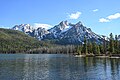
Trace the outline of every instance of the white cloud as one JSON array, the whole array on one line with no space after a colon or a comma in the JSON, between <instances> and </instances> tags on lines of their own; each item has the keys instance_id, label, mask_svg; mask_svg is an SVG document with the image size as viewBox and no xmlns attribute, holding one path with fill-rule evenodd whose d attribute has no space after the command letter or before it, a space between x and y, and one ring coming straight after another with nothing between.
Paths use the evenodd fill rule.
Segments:
<instances>
[{"instance_id":1,"label":"white cloud","mask_svg":"<svg viewBox=\"0 0 120 80\"><path fill-rule=\"evenodd\" d=\"M109 17L99 19L99 22L110 22L111 20L120 18L120 13L116 13L112 15L107 16Z\"/></svg>"},{"instance_id":2,"label":"white cloud","mask_svg":"<svg viewBox=\"0 0 120 80\"><path fill-rule=\"evenodd\" d=\"M80 12L75 12L77 13L73 13L67 16L69 16L69 19L78 19L82 13Z\"/></svg>"},{"instance_id":3,"label":"white cloud","mask_svg":"<svg viewBox=\"0 0 120 80\"><path fill-rule=\"evenodd\" d=\"M35 29L36 28L41 27L46 29L50 29L52 26L48 24L35 23L34 24Z\"/></svg>"},{"instance_id":4,"label":"white cloud","mask_svg":"<svg viewBox=\"0 0 120 80\"><path fill-rule=\"evenodd\" d=\"M109 20L120 18L120 13L116 13L116 14L111 15L107 17Z\"/></svg>"},{"instance_id":5,"label":"white cloud","mask_svg":"<svg viewBox=\"0 0 120 80\"><path fill-rule=\"evenodd\" d=\"M97 12L98 10L99 9L94 9L93 12Z\"/></svg>"},{"instance_id":6,"label":"white cloud","mask_svg":"<svg viewBox=\"0 0 120 80\"><path fill-rule=\"evenodd\" d=\"M100 21L98 22L109 22L109 20L104 18L102 18L98 20Z\"/></svg>"}]
</instances>

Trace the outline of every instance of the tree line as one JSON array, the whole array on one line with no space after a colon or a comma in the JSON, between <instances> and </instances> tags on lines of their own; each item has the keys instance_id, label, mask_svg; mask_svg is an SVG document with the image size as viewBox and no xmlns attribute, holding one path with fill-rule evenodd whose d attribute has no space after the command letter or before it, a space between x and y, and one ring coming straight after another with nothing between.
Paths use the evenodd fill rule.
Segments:
<instances>
[{"instance_id":1,"label":"tree line","mask_svg":"<svg viewBox=\"0 0 120 80\"><path fill-rule=\"evenodd\" d=\"M114 37L112 33L111 32L109 39L107 40L106 41L105 36L103 41L102 44L99 44L95 42L89 42L86 40L86 36L84 39L84 44L83 45L79 45L77 49L77 51L78 55L83 54L87 55L88 54L102 55L103 54L107 55L118 54L120 53L120 40L119 42L118 37L116 34L114 39Z\"/></svg>"}]
</instances>

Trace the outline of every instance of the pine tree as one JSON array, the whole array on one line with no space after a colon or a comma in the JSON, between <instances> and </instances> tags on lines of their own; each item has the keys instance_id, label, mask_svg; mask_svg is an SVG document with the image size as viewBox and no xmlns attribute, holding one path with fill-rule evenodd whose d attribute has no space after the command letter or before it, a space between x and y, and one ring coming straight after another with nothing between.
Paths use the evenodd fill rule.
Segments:
<instances>
[{"instance_id":1,"label":"pine tree","mask_svg":"<svg viewBox=\"0 0 120 80\"><path fill-rule=\"evenodd\" d=\"M104 49L105 50L103 46L104 45L99 45L100 51L100 53L104 53Z\"/></svg>"},{"instance_id":2,"label":"pine tree","mask_svg":"<svg viewBox=\"0 0 120 80\"><path fill-rule=\"evenodd\" d=\"M105 41L105 36L103 36L104 40L103 41L103 45L100 45L100 49L101 47L102 51L101 49L102 53L106 54L107 48L106 39ZM104 49L102 49L102 48L103 48Z\"/></svg>"},{"instance_id":3,"label":"pine tree","mask_svg":"<svg viewBox=\"0 0 120 80\"><path fill-rule=\"evenodd\" d=\"M100 48L98 44L97 47L97 54L100 54Z\"/></svg>"},{"instance_id":4,"label":"pine tree","mask_svg":"<svg viewBox=\"0 0 120 80\"><path fill-rule=\"evenodd\" d=\"M110 35L110 44L109 42L110 49L110 53L114 53L114 40L112 32Z\"/></svg>"},{"instance_id":5,"label":"pine tree","mask_svg":"<svg viewBox=\"0 0 120 80\"><path fill-rule=\"evenodd\" d=\"M114 43L115 41L114 45L115 47L114 46L115 50L115 53L119 53L119 44L118 37L119 36L115 35L115 39Z\"/></svg>"},{"instance_id":6,"label":"pine tree","mask_svg":"<svg viewBox=\"0 0 120 80\"><path fill-rule=\"evenodd\" d=\"M87 41L85 36L84 39L84 46L83 47L85 55L86 54L88 53L87 48Z\"/></svg>"},{"instance_id":7,"label":"pine tree","mask_svg":"<svg viewBox=\"0 0 120 80\"><path fill-rule=\"evenodd\" d=\"M88 53L92 53L92 43L90 42L88 42L88 47L87 45L88 51Z\"/></svg>"},{"instance_id":8,"label":"pine tree","mask_svg":"<svg viewBox=\"0 0 120 80\"><path fill-rule=\"evenodd\" d=\"M95 42L93 42L93 49L92 47L93 54L97 54L97 46Z\"/></svg>"}]
</instances>

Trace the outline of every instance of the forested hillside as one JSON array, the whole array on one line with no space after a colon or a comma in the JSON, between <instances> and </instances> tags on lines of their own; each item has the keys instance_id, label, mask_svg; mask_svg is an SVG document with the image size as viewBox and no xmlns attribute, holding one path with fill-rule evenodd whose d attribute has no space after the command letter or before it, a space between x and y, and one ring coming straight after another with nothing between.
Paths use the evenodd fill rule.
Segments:
<instances>
[{"instance_id":1,"label":"forested hillside","mask_svg":"<svg viewBox=\"0 0 120 80\"><path fill-rule=\"evenodd\" d=\"M19 31L17 31L9 29L4 29L0 28L0 52L3 53L11 53L22 52L26 52L26 51L31 49L40 47L42 44L40 44L40 42L32 37L29 36Z\"/></svg>"}]
</instances>

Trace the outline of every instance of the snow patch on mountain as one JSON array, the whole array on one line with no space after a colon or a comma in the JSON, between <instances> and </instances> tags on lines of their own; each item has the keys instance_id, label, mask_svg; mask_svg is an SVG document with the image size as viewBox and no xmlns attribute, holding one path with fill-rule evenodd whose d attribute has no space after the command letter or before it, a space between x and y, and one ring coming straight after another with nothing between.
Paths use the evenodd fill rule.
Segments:
<instances>
[{"instance_id":1,"label":"snow patch on mountain","mask_svg":"<svg viewBox=\"0 0 120 80\"><path fill-rule=\"evenodd\" d=\"M66 28L65 29L60 32L63 33L67 31L73 27L71 26L66 26Z\"/></svg>"}]
</instances>

